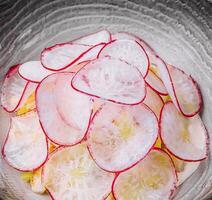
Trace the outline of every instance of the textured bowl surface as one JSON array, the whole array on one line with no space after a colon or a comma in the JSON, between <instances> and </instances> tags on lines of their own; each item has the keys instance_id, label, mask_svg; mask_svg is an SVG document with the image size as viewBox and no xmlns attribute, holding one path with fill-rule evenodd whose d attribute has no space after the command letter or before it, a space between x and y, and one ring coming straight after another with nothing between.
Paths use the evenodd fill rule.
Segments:
<instances>
[{"instance_id":1,"label":"textured bowl surface","mask_svg":"<svg viewBox=\"0 0 212 200\"><path fill-rule=\"evenodd\" d=\"M212 40L212 3L205 0L197 1L175 0L171 1L167 0L147 0L143 1L137 0L44 0L8 0L0 2L0 78L1 82L9 66L22 62L39 59L39 53L43 48L53 44L72 40L82 35L106 28L111 32L126 31L136 34L141 37L154 47L157 52L168 62L184 70L193 76L200 86L203 95L204 105L202 116L211 137L212 131ZM198 169L178 190L175 199L190 200L208 199L212 194L212 161L210 157L202 163ZM47 196L40 196L32 193L28 185L21 181L18 173L12 169L0 158L0 196L5 200L9 199L30 200L36 200L51 199ZM8 122L8 115L1 111L0 116L0 124L1 128L0 141L0 146L5 138ZM212 145L211 141L210 150Z\"/></svg>"}]
</instances>

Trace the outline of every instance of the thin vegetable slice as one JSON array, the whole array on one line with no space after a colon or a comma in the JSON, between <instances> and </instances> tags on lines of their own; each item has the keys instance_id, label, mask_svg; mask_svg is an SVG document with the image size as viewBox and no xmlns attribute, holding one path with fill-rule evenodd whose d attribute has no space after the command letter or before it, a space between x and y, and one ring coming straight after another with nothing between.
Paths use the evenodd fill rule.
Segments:
<instances>
[{"instance_id":1,"label":"thin vegetable slice","mask_svg":"<svg viewBox=\"0 0 212 200\"><path fill-rule=\"evenodd\" d=\"M18 73L18 69L19 65L17 65L10 68L5 77L1 91L1 103L3 108L8 112L14 112L18 107L24 94L28 84L28 82L21 77L20 76Z\"/></svg>"},{"instance_id":2,"label":"thin vegetable slice","mask_svg":"<svg viewBox=\"0 0 212 200\"><path fill-rule=\"evenodd\" d=\"M48 70L44 68L40 61L30 61L20 65L19 69L19 73L21 77L28 81L36 83L39 83L42 79L51 74L52 74L52 71Z\"/></svg>"},{"instance_id":3,"label":"thin vegetable slice","mask_svg":"<svg viewBox=\"0 0 212 200\"><path fill-rule=\"evenodd\" d=\"M63 70L69 67L83 56L91 47L86 45L69 43L65 43L63 44L57 44L48 48L44 49L41 54L41 62L44 67L49 70L56 71Z\"/></svg>"},{"instance_id":4,"label":"thin vegetable slice","mask_svg":"<svg viewBox=\"0 0 212 200\"><path fill-rule=\"evenodd\" d=\"M161 150L157 149L153 149L147 156L147 157L132 168L118 175L115 180L113 184L113 188L112 192L116 200L127 200L131 199L148 200L157 200L161 199L166 200L170 199L176 186L177 179L173 164L171 160L167 154Z\"/></svg>"},{"instance_id":5,"label":"thin vegetable slice","mask_svg":"<svg viewBox=\"0 0 212 200\"><path fill-rule=\"evenodd\" d=\"M154 112L158 119L159 119L161 110L164 104L162 98L153 90L148 86L145 88L147 89L147 93L145 98L143 102L144 103Z\"/></svg>"},{"instance_id":6,"label":"thin vegetable slice","mask_svg":"<svg viewBox=\"0 0 212 200\"><path fill-rule=\"evenodd\" d=\"M28 114L11 118L10 129L6 140L2 150L2 154L5 160L14 168L23 171L31 171L36 169L43 165L47 158L48 147L46 138L39 123L39 119L36 112L33 111Z\"/></svg>"},{"instance_id":7,"label":"thin vegetable slice","mask_svg":"<svg viewBox=\"0 0 212 200\"><path fill-rule=\"evenodd\" d=\"M110 32L106 30L101 30L103 31L99 31L95 33L89 34L91 35L84 36L78 39L74 40L74 43L82 44L87 45L92 45L90 46L96 45L100 43L107 43L111 41L111 36Z\"/></svg>"},{"instance_id":8,"label":"thin vegetable slice","mask_svg":"<svg viewBox=\"0 0 212 200\"><path fill-rule=\"evenodd\" d=\"M109 43L100 51L99 56L100 57L109 56L114 58L123 60L132 65L136 67L137 67L144 77L147 75L149 66L150 65L148 56L147 55L144 49L137 41L129 40L116 40Z\"/></svg>"},{"instance_id":9,"label":"thin vegetable slice","mask_svg":"<svg viewBox=\"0 0 212 200\"><path fill-rule=\"evenodd\" d=\"M138 69L130 65L123 61L115 59L108 57L104 57L90 62L78 72L74 76L72 80L72 87L78 91L88 95L100 98L117 103L130 105L134 104L138 104L144 100L146 93L145 83L143 78L141 74Z\"/></svg>"},{"instance_id":10,"label":"thin vegetable slice","mask_svg":"<svg viewBox=\"0 0 212 200\"><path fill-rule=\"evenodd\" d=\"M192 78L192 77L186 74L181 70L175 67L170 65L166 65L166 64L161 58L157 57L157 65L159 69L161 77L168 92L171 98L175 105L182 114L188 117L192 117L200 111L202 103L202 100L201 95L196 83Z\"/></svg>"},{"instance_id":11,"label":"thin vegetable slice","mask_svg":"<svg viewBox=\"0 0 212 200\"><path fill-rule=\"evenodd\" d=\"M69 199L82 200L101 200L109 194L111 190L111 186L114 179L114 174L105 172L98 167L95 163L90 156L88 152L85 144L81 144L73 147L62 147L58 149L50 155L49 159L45 165L43 171L43 175L42 179L44 185L51 195L53 199L58 200L65 200Z\"/></svg>"},{"instance_id":12,"label":"thin vegetable slice","mask_svg":"<svg viewBox=\"0 0 212 200\"><path fill-rule=\"evenodd\" d=\"M124 39L129 40L133 40L138 42L144 49L147 54L151 64L153 64L155 60L156 53L154 49L145 41L139 37L133 34L125 32L119 32L112 35L112 40L122 40Z\"/></svg>"},{"instance_id":13,"label":"thin vegetable slice","mask_svg":"<svg viewBox=\"0 0 212 200\"><path fill-rule=\"evenodd\" d=\"M176 108L172 102L167 102L164 106L161 113L160 122L160 130L161 138L167 150L178 158L187 161L197 161L202 160L206 158L208 153L208 137L207 132L201 119L198 115L188 118L182 115Z\"/></svg>"},{"instance_id":14,"label":"thin vegetable slice","mask_svg":"<svg viewBox=\"0 0 212 200\"><path fill-rule=\"evenodd\" d=\"M48 138L55 143L61 145L73 145L79 143L84 137L86 133L89 124L92 111L92 103L89 97L77 92L70 87L70 82L72 78L73 74L64 72L50 75L41 82L37 89L36 94L36 104L39 117L43 128Z\"/></svg>"},{"instance_id":15,"label":"thin vegetable slice","mask_svg":"<svg viewBox=\"0 0 212 200\"><path fill-rule=\"evenodd\" d=\"M107 171L114 172L120 172L125 170L136 164L139 161L144 158L153 146L157 138L158 132L158 124L157 119L154 113L144 104L135 106L123 106L116 104L105 104L96 114L91 124L88 134L88 148L92 156L98 165L103 169Z\"/></svg>"},{"instance_id":16,"label":"thin vegetable slice","mask_svg":"<svg viewBox=\"0 0 212 200\"><path fill-rule=\"evenodd\" d=\"M149 70L147 75L145 79L146 82L153 90L161 95L168 95L167 91L162 81L153 71Z\"/></svg>"}]
</instances>

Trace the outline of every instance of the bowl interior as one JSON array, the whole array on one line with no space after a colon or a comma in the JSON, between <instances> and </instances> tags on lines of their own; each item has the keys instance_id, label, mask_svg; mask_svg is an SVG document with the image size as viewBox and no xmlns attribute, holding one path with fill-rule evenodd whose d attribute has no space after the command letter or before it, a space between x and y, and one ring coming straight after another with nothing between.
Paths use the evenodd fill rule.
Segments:
<instances>
[{"instance_id":1,"label":"bowl interior","mask_svg":"<svg viewBox=\"0 0 212 200\"><path fill-rule=\"evenodd\" d=\"M38 60L42 49L52 44L69 41L83 35L103 29L107 29L113 33L119 31L126 31L136 34L148 42L167 62L180 68L192 75L199 85L202 92L204 103L204 107L202 113L203 120L210 134L212 127L212 123L210 123L212 116L212 107L210 106L212 102L212 63L211 24L208 24L206 16L210 14L207 8L208 4L202 1L202 12L195 3L184 3L180 1L148 1L142 2L134 0L132 1L117 0L113 1L103 0L97 2L82 0L78 2L76 1L53 1L47 0L41 2L37 0L23 4L24 1L19 1L10 8L5 8L3 14L12 15L8 21L3 23L1 39L0 66L0 75L1 81L9 66L31 60ZM212 185L212 173L211 160L210 156L206 161L202 162L198 169L178 190L175 199L203 199L209 196ZM12 199L41 200L50 198L47 196L42 196L32 193L28 185L23 182L20 178L19 173L12 169L0 158L1 173L3 181L6 186L2 189L4 196L10 196ZM1 109L0 118L0 123L1 129L0 142L1 146L8 130L8 115ZM10 14L16 11L16 15Z\"/></svg>"}]
</instances>

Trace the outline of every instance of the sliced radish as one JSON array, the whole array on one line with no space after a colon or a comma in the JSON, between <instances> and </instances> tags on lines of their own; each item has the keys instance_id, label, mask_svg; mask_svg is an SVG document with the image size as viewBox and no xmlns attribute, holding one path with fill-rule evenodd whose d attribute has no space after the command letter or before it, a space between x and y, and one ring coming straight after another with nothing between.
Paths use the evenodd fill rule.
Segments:
<instances>
[{"instance_id":1,"label":"sliced radish","mask_svg":"<svg viewBox=\"0 0 212 200\"><path fill-rule=\"evenodd\" d=\"M74 74L65 72L50 75L41 82L36 92L36 101L37 109L42 126L46 134L50 140L57 144L64 145L73 145L79 143L84 137L88 127L92 111L92 103L89 97L77 92L69 86L73 75Z\"/></svg>"},{"instance_id":2,"label":"sliced radish","mask_svg":"<svg viewBox=\"0 0 212 200\"><path fill-rule=\"evenodd\" d=\"M49 159L45 165L43 170L43 174L42 179L44 185L51 195L53 199L58 200L65 200L69 199L82 200L101 200L108 195L111 190L111 186L114 179L114 174L105 172L98 167L95 163L90 156L88 152L85 144L81 144L73 147L62 147L58 149L50 155Z\"/></svg>"},{"instance_id":3,"label":"sliced radish","mask_svg":"<svg viewBox=\"0 0 212 200\"><path fill-rule=\"evenodd\" d=\"M200 162L185 162L184 160L184 169L180 172L177 173L178 179L178 184L177 182L178 187L180 185L192 175L198 168L200 164Z\"/></svg>"},{"instance_id":4,"label":"sliced radish","mask_svg":"<svg viewBox=\"0 0 212 200\"><path fill-rule=\"evenodd\" d=\"M153 90L161 95L168 95L167 91L162 81L153 71L149 70L147 75L145 79L145 80L147 83Z\"/></svg>"},{"instance_id":5,"label":"sliced radish","mask_svg":"<svg viewBox=\"0 0 212 200\"><path fill-rule=\"evenodd\" d=\"M38 83L44 78L49 75L53 72L44 68L40 61L30 61L20 65L19 69L19 73L21 77L28 81Z\"/></svg>"},{"instance_id":6,"label":"sliced radish","mask_svg":"<svg viewBox=\"0 0 212 200\"><path fill-rule=\"evenodd\" d=\"M164 104L162 98L154 91L149 87L147 85L146 89L147 87L147 93L145 98L143 102L144 103L155 113L158 119L159 119L160 113L162 108Z\"/></svg>"},{"instance_id":7,"label":"sliced radish","mask_svg":"<svg viewBox=\"0 0 212 200\"><path fill-rule=\"evenodd\" d=\"M146 93L145 83L143 78L141 74L138 69L130 65L123 61L115 59L109 57L105 57L90 62L78 72L77 72L72 80L72 87L78 91L89 95L100 98L110 101L122 104L137 104L143 101L145 97Z\"/></svg>"},{"instance_id":8,"label":"sliced radish","mask_svg":"<svg viewBox=\"0 0 212 200\"><path fill-rule=\"evenodd\" d=\"M74 43L82 44L87 45L92 45L90 46L96 45L100 43L107 43L111 41L111 36L110 32L106 30L103 30L95 33L89 34L91 35L84 36L78 39L74 40Z\"/></svg>"},{"instance_id":9,"label":"sliced radish","mask_svg":"<svg viewBox=\"0 0 212 200\"><path fill-rule=\"evenodd\" d=\"M127 200L131 199L136 200L166 200L170 199L176 186L177 179L173 164L170 158L166 153L159 149L153 149L146 157L146 158L130 169L118 175L113 183L113 187L112 191L114 196L116 200Z\"/></svg>"},{"instance_id":10,"label":"sliced radish","mask_svg":"<svg viewBox=\"0 0 212 200\"><path fill-rule=\"evenodd\" d=\"M138 42L144 49L147 54L150 61L150 63L154 63L156 53L154 49L145 41L139 37L133 34L125 32L119 32L117 33L112 35L112 40L125 40L123 39L129 40L133 40Z\"/></svg>"},{"instance_id":11,"label":"sliced radish","mask_svg":"<svg viewBox=\"0 0 212 200\"><path fill-rule=\"evenodd\" d=\"M116 40L109 43L100 51L99 56L100 57L102 57L109 56L114 58L123 60L132 65L136 67L137 67L144 77L147 75L149 66L150 65L148 57L144 49L137 41L129 40Z\"/></svg>"},{"instance_id":12,"label":"sliced radish","mask_svg":"<svg viewBox=\"0 0 212 200\"><path fill-rule=\"evenodd\" d=\"M75 64L69 68L68 67L65 71L64 69L64 72L68 72L75 73L77 72L87 64L91 61L90 60L86 60L88 61L80 62L80 63L75 65Z\"/></svg>"},{"instance_id":13,"label":"sliced radish","mask_svg":"<svg viewBox=\"0 0 212 200\"><path fill-rule=\"evenodd\" d=\"M46 138L39 123L39 119L36 112L33 111L28 114L11 118L10 129L6 140L2 150L2 154L6 161L14 168L23 171L31 171L36 169L40 167L46 161L47 157L48 147Z\"/></svg>"},{"instance_id":14,"label":"sliced radish","mask_svg":"<svg viewBox=\"0 0 212 200\"><path fill-rule=\"evenodd\" d=\"M172 102L167 102L164 106L161 113L160 122L160 130L161 138L164 144L168 151L180 159L188 161L197 161L205 159L207 157L208 149L208 139L207 132L202 121L198 115L193 116L195 117L188 118L184 117L176 108Z\"/></svg>"},{"instance_id":15,"label":"sliced radish","mask_svg":"<svg viewBox=\"0 0 212 200\"><path fill-rule=\"evenodd\" d=\"M191 77L187 75L181 70L177 68L170 65L166 65L166 64L161 58L157 57L157 61L156 65L158 66L160 72L161 78L162 79L167 90L171 98L175 105L182 113L184 115L188 117L192 117L200 111L202 103L202 100L201 95L196 83L195 82Z\"/></svg>"},{"instance_id":16,"label":"sliced radish","mask_svg":"<svg viewBox=\"0 0 212 200\"><path fill-rule=\"evenodd\" d=\"M96 114L90 127L88 134L88 148L92 156L98 165L103 169L107 171L114 172L119 172L125 170L134 165L139 161L145 157L150 150L154 144L157 138L158 132L158 124L157 119L155 115L146 105L128 106L123 106L116 104L105 104Z\"/></svg>"},{"instance_id":17,"label":"sliced radish","mask_svg":"<svg viewBox=\"0 0 212 200\"><path fill-rule=\"evenodd\" d=\"M20 76L18 72L19 65L17 65L10 68L5 77L1 91L1 103L3 108L8 112L14 112L18 107L24 94L28 84L28 82L21 77Z\"/></svg>"},{"instance_id":18,"label":"sliced radish","mask_svg":"<svg viewBox=\"0 0 212 200\"><path fill-rule=\"evenodd\" d=\"M41 54L41 62L44 67L49 70L56 71L62 70L65 69L70 66L82 57L91 47L86 45L69 43L66 43L62 44L57 44L51 47L44 49Z\"/></svg>"}]
</instances>

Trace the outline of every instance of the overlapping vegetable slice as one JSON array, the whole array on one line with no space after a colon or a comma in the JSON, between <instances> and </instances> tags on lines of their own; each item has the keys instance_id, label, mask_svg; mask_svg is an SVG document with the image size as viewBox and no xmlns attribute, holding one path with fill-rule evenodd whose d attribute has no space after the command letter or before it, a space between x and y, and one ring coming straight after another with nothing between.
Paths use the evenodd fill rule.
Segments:
<instances>
[{"instance_id":1,"label":"overlapping vegetable slice","mask_svg":"<svg viewBox=\"0 0 212 200\"><path fill-rule=\"evenodd\" d=\"M161 95L166 95L168 94L166 89L161 79L151 70L149 70L147 75L145 79L145 80L147 83L153 90Z\"/></svg>"},{"instance_id":2,"label":"overlapping vegetable slice","mask_svg":"<svg viewBox=\"0 0 212 200\"><path fill-rule=\"evenodd\" d=\"M148 86L146 88L147 92L146 96L143 102L145 104L154 112L158 119L159 119L161 110L164 104L162 98L153 90Z\"/></svg>"},{"instance_id":3,"label":"overlapping vegetable slice","mask_svg":"<svg viewBox=\"0 0 212 200\"><path fill-rule=\"evenodd\" d=\"M8 112L14 112L18 107L20 103L28 84L28 82L21 77L20 76L18 73L18 69L19 65L17 65L10 68L5 77L1 91L1 103L4 109Z\"/></svg>"},{"instance_id":4,"label":"overlapping vegetable slice","mask_svg":"<svg viewBox=\"0 0 212 200\"><path fill-rule=\"evenodd\" d=\"M72 73L64 72L50 75L41 82L36 92L36 104L39 117L43 128L46 134L50 140L57 144L66 145L73 145L81 141L86 133L92 111L92 103L89 97L77 92L70 87L70 82L72 78L73 74Z\"/></svg>"},{"instance_id":5,"label":"overlapping vegetable slice","mask_svg":"<svg viewBox=\"0 0 212 200\"><path fill-rule=\"evenodd\" d=\"M208 149L208 137L207 132L201 119L197 114L193 117L187 118L180 113L176 108L172 102L167 102L164 106L161 113L160 122L160 134L163 142L167 149L178 158L188 161L197 161L205 159L207 157Z\"/></svg>"},{"instance_id":6,"label":"overlapping vegetable slice","mask_svg":"<svg viewBox=\"0 0 212 200\"><path fill-rule=\"evenodd\" d=\"M173 164L170 158L166 153L161 150L157 149L153 149L143 160L133 167L117 176L113 185L113 194L116 200L127 200L131 199L148 200L152 200L161 199L165 200L169 200L174 191L176 186L177 179Z\"/></svg>"},{"instance_id":7,"label":"overlapping vegetable slice","mask_svg":"<svg viewBox=\"0 0 212 200\"><path fill-rule=\"evenodd\" d=\"M171 98L175 105L182 113L184 115L188 117L192 117L200 111L202 103L202 100L200 92L195 81L181 70L173 66L169 65L166 64L161 58L157 57L157 61L156 65L157 65L160 72L161 78Z\"/></svg>"},{"instance_id":8,"label":"overlapping vegetable slice","mask_svg":"<svg viewBox=\"0 0 212 200\"><path fill-rule=\"evenodd\" d=\"M49 75L53 73L53 72L44 68L40 61L31 61L24 63L19 66L19 73L21 77L28 81L38 83L44 78Z\"/></svg>"},{"instance_id":9,"label":"overlapping vegetable slice","mask_svg":"<svg viewBox=\"0 0 212 200\"><path fill-rule=\"evenodd\" d=\"M136 67L137 67L144 77L147 75L149 66L150 65L148 57L144 49L137 41L129 40L116 40L109 43L100 51L99 56L100 58L106 56L110 56L110 57L123 60L132 65Z\"/></svg>"},{"instance_id":10,"label":"overlapping vegetable slice","mask_svg":"<svg viewBox=\"0 0 212 200\"><path fill-rule=\"evenodd\" d=\"M105 104L96 114L90 127L88 134L88 147L91 154L94 159L99 166L103 169L107 171L118 172L125 170L135 164L140 160L145 157L150 150L154 144L157 138L158 132L158 124L157 119L155 115L148 107L144 105L130 106L123 106L116 104Z\"/></svg>"},{"instance_id":11,"label":"overlapping vegetable slice","mask_svg":"<svg viewBox=\"0 0 212 200\"><path fill-rule=\"evenodd\" d=\"M36 112L33 111L28 114L11 118L10 129L2 151L3 156L8 163L13 167L19 170L24 171L30 171L34 170L38 168L46 161L47 157L48 147L46 138L44 134L40 125L38 117Z\"/></svg>"},{"instance_id":12,"label":"overlapping vegetable slice","mask_svg":"<svg viewBox=\"0 0 212 200\"><path fill-rule=\"evenodd\" d=\"M79 59L91 48L93 48L87 45L78 44L68 43L64 43L62 44L57 44L51 47L49 47L43 50L41 54L41 62L43 66L47 69L54 71L57 71L65 69L68 67L69 67Z\"/></svg>"},{"instance_id":13,"label":"overlapping vegetable slice","mask_svg":"<svg viewBox=\"0 0 212 200\"><path fill-rule=\"evenodd\" d=\"M105 58L100 58L90 62L84 67L79 71L76 74L72 80L72 87L76 90L89 95L100 98L110 101L122 104L137 104L143 101L145 97L146 93L145 83L143 78L141 74L138 69L130 65L123 61L115 59L108 57L103 57Z\"/></svg>"},{"instance_id":14,"label":"overlapping vegetable slice","mask_svg":"<svg viewBox=\"0 0 212 200\"><path fill-rule=\"evenodd\" d=\"M75 43L87 45L92 45L90 46L96 45L102 43L107 43L111 41L111 36L110 32L106 30L101 30L103 31L98 31L98 32L87 35L73 41L75 42Z\"/></svg>"},{"instance_id":15,"label":"overlapping vegetable slice","mask_svg":"<svg viewBox=\"0 0 212 200\"><path fill-rule=\"evenodd\" d=\"M45 165L43 171L43 175L42 179L44 185L51 195L53 199L58 200L65 200L69 199L82 200L101 200L109 194L111 190L111 186L114 179L114 174L106 172L100 169L95 163L90 156L88 152L85 144L81 144L73 147L62 147L58 149L50 155L49 159Z\"/></svg>"}]
</instances>

